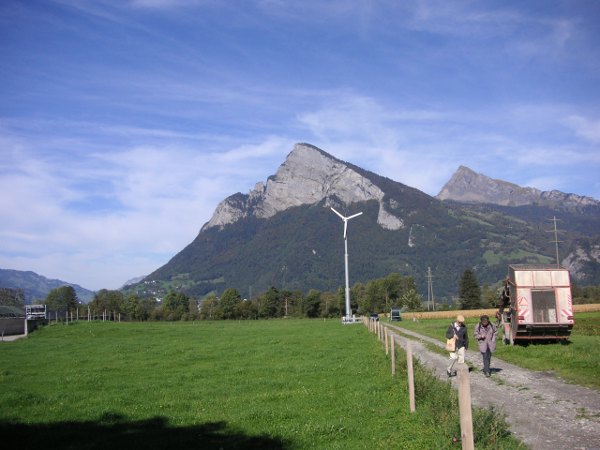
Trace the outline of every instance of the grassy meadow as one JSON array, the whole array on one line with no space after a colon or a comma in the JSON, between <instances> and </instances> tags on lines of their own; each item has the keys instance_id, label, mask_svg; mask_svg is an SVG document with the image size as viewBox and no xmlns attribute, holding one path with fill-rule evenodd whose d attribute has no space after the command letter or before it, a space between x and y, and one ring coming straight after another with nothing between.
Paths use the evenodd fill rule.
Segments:
<instances>
[{"instance_id":1,"label":"grassy meadow","mask_svg":"<svg viewBox=\"0 0 600 450\"><path fill-rule=\"evenodd\" d=\"M594 388L600 390L600 328L600 312L583 312L575 314L575 326L567 344L553 343L554 344L506 345L502 344L502 332L499 330L497 349L494 355L506 361L532 370L553 372L568 382ZM403 327L443 341L446 328L452 320L445 318L426 319L422 318L417 321L404 320L398 324ZM473 330L479 319L465 315L470 338L472 338ZM472 340L470 350L476 349Z\"/></svg>"},{"instance_id":2,"label":"grassy meadow","mask_svg":"<svg viewBox=\"0 0 600 450\"><path fill-rule=\"evenodd\" d=\"M417 413L409 414L404 352L398 351L398 372L391 377L390 362L378 340L362 325L342 326L339 321L307 320L272 320L268 321L148 323L85 322L47 326L18 341L0 343L0 442L19 441L19 448L135 449L139 448L270 449L456 448L460 434L456 395L447 382L437 381L428 371L416 365ZM474 417L476 448L523 448L506 433L505 421L492 410L475 410Z\"/></svg>"}]
</instances>

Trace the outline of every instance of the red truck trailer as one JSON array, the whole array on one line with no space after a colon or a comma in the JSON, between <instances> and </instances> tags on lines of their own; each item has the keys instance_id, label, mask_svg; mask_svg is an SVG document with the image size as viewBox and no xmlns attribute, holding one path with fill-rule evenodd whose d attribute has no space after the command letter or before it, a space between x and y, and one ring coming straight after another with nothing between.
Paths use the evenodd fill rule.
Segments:
<instances>
[{"instance_id":1,"label":"red truck trailer","mask_svg":"<svg viewBox=\"0 0 600 450\"><path fill-rule=\"evenodd\" d=\"M497 316L503 329L505 344L526 343L532 340L565 340L570 336L574 323L573 308L569 274L568 269L554 265L527 265L515 264L508 267L508 273Z\"/></svg>"}]
</instances>

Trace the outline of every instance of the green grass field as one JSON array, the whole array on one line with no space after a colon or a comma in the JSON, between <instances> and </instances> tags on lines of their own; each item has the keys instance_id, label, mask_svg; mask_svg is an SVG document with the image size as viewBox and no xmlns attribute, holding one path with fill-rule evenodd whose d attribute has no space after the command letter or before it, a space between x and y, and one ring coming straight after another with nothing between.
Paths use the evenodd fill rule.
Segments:
<instances>
[{"instance_id":1,"label":"green grass field","mask_svg":"<svg viewBox=\"0 0 600 450\"><path fill-rule=\"evenodd\" d=\"M531 344L526 346L518 345L513 346L501 344L502 333L499 332L496 357L528 369L553 372L567 382L600 389L600 324L600 312L576 313L574 329L567 344ZM449 319L428 319L415 322L409 320L403 321L398 324L406 328L443 341L446 328L449 323ZM467 318L466 322L471 340L475 325L479 322L477 318ZM476 348L472 342L471 350Z\"/></svg>"},{"instance_id":2,"label":"green grass field","mask_svg":"<svg viewBox=\"0 0 600 450\"><path fill-rule=\"evenodd\" d=\"M456 448L453 438L460 435L455 392L417 365L416 380L417 412L409 414L404 353L399 351L397 377L391 377L390 362L377 339L362 325L343 326L336 320L273 320L232 322L129 323L83 322L70 325L54 325L38 330L25 339L0 344L0 442L19 441L19 448L135 449L172 448L232 449L262 448L269 449ZM505 433L504 420L491 410L474 411L476 448L523 448Z\"/></svg>"}]
</instances>

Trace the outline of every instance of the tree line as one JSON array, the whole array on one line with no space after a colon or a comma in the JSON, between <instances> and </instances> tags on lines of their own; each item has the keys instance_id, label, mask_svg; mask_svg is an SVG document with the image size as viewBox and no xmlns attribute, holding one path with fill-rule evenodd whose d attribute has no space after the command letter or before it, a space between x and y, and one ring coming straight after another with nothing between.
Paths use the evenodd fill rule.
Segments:
<instances>
[{"instance_id":1,"label":"tree line","mask_svg":"<svg viewBox=\"0 0 600 450\"><path fill-rule=\"evenodd\" d=\"M237 289L228 288L219 296L211 294L201 299L191 297L182 292L170 290L163 299L140 297L136 294L125 294L121 291L103 289L97 292L91 302L86 305L80 303L72 285L51 289L44 302L49 312L59 312L62 316L80 310L85 317L88 313L95 318L104 317L108 314L126 320L134 321L225 320L230 319L241 320L289 317L324 318L345 316L345 293L343 287L334 292L321 292L313 289L305 294L300 291L280 290L273 286L253 299L243 299ZM353 313L360 315L387 313L393 308L400 308L406 311L418 311L427 308L418 292L413 278L395 273L391 273L385 277L372 280L366 283L356 283L350 290L350 302ZM497 289L486 285L480 286L473 270L465 270L460 280L457 300L451 305L437 305L436 309L474 309L495 307L498 299ZM579 287L573 284L572 291L575 304L600 302L600 286ZM24 294L21 289L0 288L0 306L24 307Z\"/></svg>"},{"instance_id":2,"label":"tree line","mask_svg":"<svg viewBox=\"0 0 600 450\"><path fill-rule=\"evenodd\" d=\"M70 286L62 286L51 291L44 302L48 310L69 313L85 307L84 316L88 314L96 318L107 315L133 321L163 320L167 321L190 320L209 320L232 319L239 320L290 317L322 318L339 317L345 314L345 294L342 287L335 292L323 292L312 289L306 294L298 290L281 290L273 286L251 299L243 299L236 288L228 288L219 296L213 293L201 299L191 297L182 292L171 290L161 299L139 297L137 294L125 294L118 290L101 290L96 293L92 301L86 305L80 305L74 289ZM353 312L358 315L388 312L392 308L403 308L407 310L418 310L422 304L422 297L417 293L414 279L393 272L388 276L365 283L356 283L350 290L351 307Z\"/></svg>"},{"instance_id":3,"label":"tree line","mask_svg":"<svg viewBox=\"0 0 600 450\"><path fill-rule=\"evenodd\" d=\"M322 292L312 289L305 294L298 290L280 290L273 286L266 291L251 299L243 299L236 288L228 288L219 296L213 293L202 299L197 299L182 292L170 290L163 299L143 298L134 293L126 295L118 290L102 290L97 292L94 298L87 306L92 317L100 317L107 313L114 317L118 316L125 320L139 321L220 320L242 320L290 317L299 318L331 318L345 315L345 293L343 287L334 292ZM418 311L424 309L423 298L417 291L415 280L409 276L403 276L398 273L391 273L385 277L372 280L366 283L356 283L350 290L350 302L353 313L360 315L387 313L393 308L400 308L405 311ZM483 307L489 302L495 304L496 292L485 285L482 291L473 272L467 269L461 278L458 301L452 306L459 309L477 309ZM72 310L77 307L76 293L71 286L63 286L52 291L48 296L46 304L50 310ZM451 305L444 305L447 310Z\"/></svg>"}]
</instances>

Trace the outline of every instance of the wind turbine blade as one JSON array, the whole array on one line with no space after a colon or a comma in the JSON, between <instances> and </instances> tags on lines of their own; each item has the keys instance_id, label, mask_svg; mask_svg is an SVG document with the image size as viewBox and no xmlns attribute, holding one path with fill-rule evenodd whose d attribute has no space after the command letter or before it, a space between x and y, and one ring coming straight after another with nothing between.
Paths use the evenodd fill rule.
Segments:
<instances>
[{"instance_id":1,"label":"wind turbine blade","mask_svg":"<svg viewBox=\"0 0 600 450\"><path fill-rule=\"evenodd\" d=\"M361 215L362 214L364 213L360 212L358 213L353 215L347 218L347 220L349 220L353 218Z\"/></svg>"},{"instance_id":2,"label":"wind turbine blade","mask_svg":"<svg viewBox=\"0 0 600 450\"><path fill-rule=\"evenodd\" d=\"M343 219L341 220L345 220L345 217L337 211L332 207L331 206L331 210L335 213L341 218Z\"/></svg>"},{"instance_id":3,"label":"wind turbine blade","mask_svg":"<svg viewBox=\"0 0 600 450\"><path fill-rule=\"evenodd\" d=\"M346 239L347 229L347 220L344 220L344 239Z\"/></svg>"}]
</instances>

